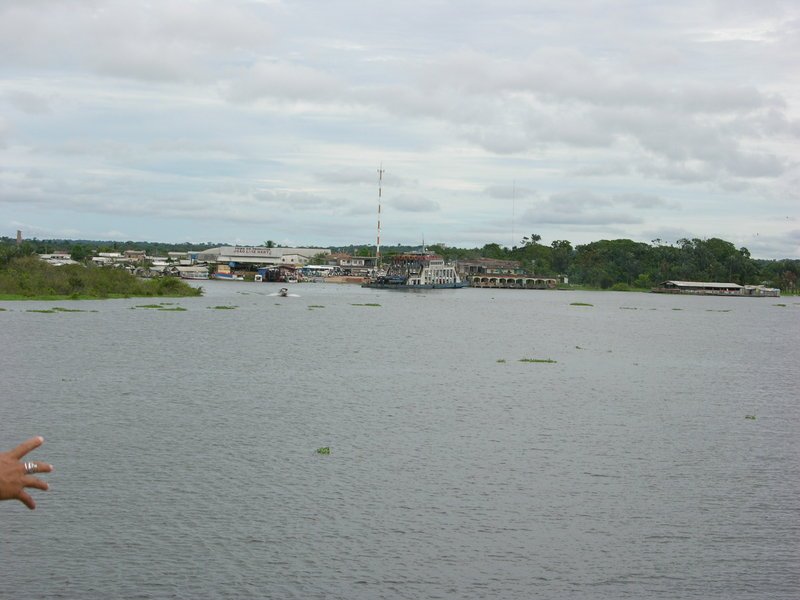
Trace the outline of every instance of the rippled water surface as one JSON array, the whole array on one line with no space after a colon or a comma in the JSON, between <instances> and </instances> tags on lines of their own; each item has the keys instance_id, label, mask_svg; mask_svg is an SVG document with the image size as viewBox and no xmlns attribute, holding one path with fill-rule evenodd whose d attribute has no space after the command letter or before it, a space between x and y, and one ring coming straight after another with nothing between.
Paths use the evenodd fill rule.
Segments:
<instances>
[{"instance_id":1,"label":"rippled water surface","mask_svg":"<svg viewBox=\"0 0 800 600\"><path fill-rule=\"evenodd\" d=\"M759 299L472 289L407 293L318 284L293 285L294 298L275 297L279 285L208 281L204 298L169 300L186 311L135 308L153 301L140 299L68 303L0 303L0 441L4 450L35 434L45 435L46 445L32 456L56 465L50 493L36 492L37 511L9 502L0 505L0 596L19 599L194 598L520 598L800 598L800 415L798 385L800 303L793 298ZM27 311L55 306L84 310L49 314ZM315 451L329 445L328 457Z\"/></svg>"}]
</instances>

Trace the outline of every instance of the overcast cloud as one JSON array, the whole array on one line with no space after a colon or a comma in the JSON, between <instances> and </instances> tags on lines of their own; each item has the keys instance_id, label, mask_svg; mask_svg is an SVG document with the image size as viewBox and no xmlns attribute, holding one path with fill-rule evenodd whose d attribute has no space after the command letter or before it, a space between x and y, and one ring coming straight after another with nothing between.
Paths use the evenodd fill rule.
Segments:
<instances>
[{"instance_id":1,"label":"overcast cloud","mask_svg":"<svg viewBox=\"0 0 800 600\"><path fill-rule=\"evenodd\" d=\"M800 257L800 5L794 2L629 1L509 0L379 3L347 1L160 0L151 4L118 0L8 0L0 3L0 235L35 237L106 238L140 240L327 245L375 242L379 168L383 165L382 243L442 242L453 245L518 244L524 235L540 234L544 243L563 238L576 244L621 237L638 240L722 237L762 258Z\"/></svg>"}]
</instances>

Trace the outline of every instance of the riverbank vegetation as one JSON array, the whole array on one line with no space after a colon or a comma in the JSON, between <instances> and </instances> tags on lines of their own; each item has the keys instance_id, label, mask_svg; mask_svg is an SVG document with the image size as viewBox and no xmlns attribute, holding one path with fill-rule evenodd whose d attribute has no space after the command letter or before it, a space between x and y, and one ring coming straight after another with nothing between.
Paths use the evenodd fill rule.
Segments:
<instances>
[{"instance_id":1,"label":"riverbank vegetation","mask_svg":"<svg viewBox=\"0 0 800 600\"><path fill-rule=\"evenodd\" d=\"M0 262L0 299L9 300L35 299L44 300L69 299L90 299L124 297L171 297L198 296L202 294L202 290L191 286L177 278L167 277L152 279L141 279L123 269L80 264L59 266L52 266L40 260L35 256L19 256Z\"/></svg>"}]
</instances>

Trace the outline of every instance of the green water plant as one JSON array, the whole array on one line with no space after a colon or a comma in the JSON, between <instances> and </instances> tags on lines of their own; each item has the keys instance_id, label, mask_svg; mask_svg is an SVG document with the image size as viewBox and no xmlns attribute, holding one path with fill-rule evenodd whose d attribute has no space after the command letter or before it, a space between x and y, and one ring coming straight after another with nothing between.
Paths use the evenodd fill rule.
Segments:
<instances>
[{"instance_id":1,"label":"green water plant","mask_svg":"<svg viewBox=\"0 0 800 600\"><path fill-rule=\"evenodd\" d=\"M557 363L557 361L549 358L548 359L528 358L521 358L518 362L531 363L545 363L550 364Z\"/></svg>"},{"instance_id":2,"label":"green water plant","mask_svg":"<svg viewBox=\"0 0 800 600\"><path fill-rule=\"evenodd\" d=\"M51 314L55 314L56 312L55 310L51 309L29 309L25 311L28 312L34 313Z\"/></svg>"},{"instance_id":3,"label":"green water plant","mask_svg":"<svg viewBox=\"0 0 800 600\"><path fill-rule=\"evenodd\" d=\"M506 359L497 359L496 362L499 363L506 363Z\"/></svg>"},{"instance_id":4,"label":"green water plant","mask_svg":"<svg viewBox=\"0 0 800 600\"><path fill-rule=\"evenodd\" d=\"M237 306L233 305L217 305L219 306L208 307L209 309L222 310L232 310L237 308Z\"/></svg>"},{"instance_id":5,"label":"green water plant","mask_svg":"<svg viewBox=\"0 0 800 600\"><path fill-rule=\"evenodd\" d=\"M329 446L325 446L327 447L321 447L316 450L317 455L318 454L325 455L329 455L331 454L331 450Z\"/></svg>"},{"instance_id":6,"label":"green water plant","mask_svg":"<svg viewBox=\"0 0 800 600\"><path fill-rule=\"evenodd\" d=\"M377 303L353 303L352 306L356 306L373 307L380 307L381 305Z\"/></svg>"},{"instance_id":7,"label":"green water plant","mask_svg":"<svg viewBox=\"0 0 800 600\"><path fill-rule=\"evenodd\" d=\"M569 305L574 306L578 306L591 307L594 305L590 303L580 302L573 302Z\"/></svg>"},{"instance_id":8,"label":"green water plant","mask_svg":"<svg viewBox=\"0 0 800 600\"><path fill-rule=\"evenodd\" d=\"M175 307L160 307L157 309L161 311L182 312L189 310L183 307L177 306Z\"/></svg>"},{"instance_id":9,"label":"green water plant","mask_svg":"<svg viewBox=\"0 0 800 600\"><path fill-rule=\"evenodd\" d=\"M756 420L756 415L754 414L747 414L746 416L745 414L745 419L752 420Z\"/></svg>"}]
</instances>

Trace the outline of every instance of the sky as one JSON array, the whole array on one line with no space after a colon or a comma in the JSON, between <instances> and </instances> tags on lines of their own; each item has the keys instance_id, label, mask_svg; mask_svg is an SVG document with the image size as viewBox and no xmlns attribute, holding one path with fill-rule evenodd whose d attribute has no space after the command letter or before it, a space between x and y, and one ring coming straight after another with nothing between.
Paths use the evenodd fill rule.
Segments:
<instances>
[{"instance_id":1,"label":"sky","mask_svg":"<svg viewBox=\"0 0 800 600\"><path fill-rule=\"evenodd\" d=\"M765 0L579 1L567 0L406 0L402 2L243 0L0 0L0 235L49 238L260 244L327 246L376 243L379 197L382 244L517 245L530 234L580 244L621 237L643 242L719 237L748 249L754 258L800 258L800 2Z\"/></svg>"}]
</instances>

